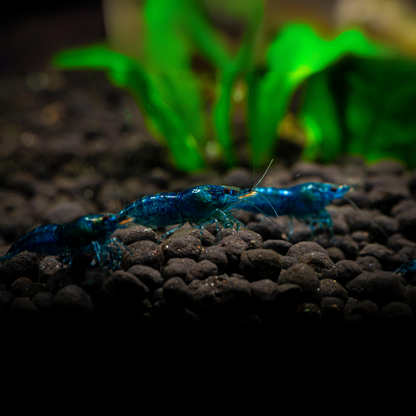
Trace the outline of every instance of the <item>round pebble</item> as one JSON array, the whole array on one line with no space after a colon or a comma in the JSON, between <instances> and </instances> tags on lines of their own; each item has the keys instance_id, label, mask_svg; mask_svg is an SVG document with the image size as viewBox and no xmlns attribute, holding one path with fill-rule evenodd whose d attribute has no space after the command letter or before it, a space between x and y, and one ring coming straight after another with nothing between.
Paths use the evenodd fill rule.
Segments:
<instances>
[{"instance_id":1,"label":"round pebble","mask_svg":"<svg viewBox=\"0 0 416 416\"><path fill-rule=\"evenodd\" d=\"M180 237L182 238L169 239L164 243L162 245L162 249L166 260L173 258L188 258L192 259L197 260L199 255L201 251L201 245L200 240L192 236Z\"/></svg>"},{"instance_id":2,"label":"round pebble","mask_svg":"<svg viewBox=\"0 0 416 416\"><path fill-rule=\"evenodd\" d=\"M319 304L322 298L322 294L320 290L320 285L319 281L312 268L304 264L299 263L294 265L288 269L281 272L277 282L278 285L289 283L294 284L300 287L303 291L302 293L304 301L315 302Z\"/></svg>"},{"instance_id":3,"label":"round pebble","mask_svg":"<svg viewBox=\"0 0 416 416\"><path fill-rule=\"evenodd\" d=\"M259 280L268 279L276 281L280 273L282 266L282 262L279 254L272 250L258 249L244 251L241 255L240 264L239 266L242 274L251 282Z\"/></svg>"},{"instance_id":4,"label":"round pebble","mask_svg":"<svg viewBox=\"0 0 416 416\"><path fill-rule=\"evenodd\" d=\"M164 261L164 256L161 247L155 243L151 241L138 241L128 246L129 250L125 250L122 255L122 259L121 263L124 270L128 270L132 266L137 264L144 265L160 270L161 267Z\"/></svg>"}]
</instances>

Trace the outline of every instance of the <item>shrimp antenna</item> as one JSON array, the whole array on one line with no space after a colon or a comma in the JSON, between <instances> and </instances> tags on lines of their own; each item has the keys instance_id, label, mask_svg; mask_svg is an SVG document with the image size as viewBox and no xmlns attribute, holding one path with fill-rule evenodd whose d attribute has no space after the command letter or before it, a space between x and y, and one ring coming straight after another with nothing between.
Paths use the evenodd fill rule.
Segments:
<instances>
[{"instance_id":1,"label":"shrimp antenna","mask_svg":"<svg viewBox=\"0 0 416 416\"><path fill-rule=\"evenodd\" d=\"M272 159L268 167L263 175L254 188L250 188L254 190L255 190L264 178L266 175L271 166L272 162L273 164L273 159Z\"/></svg>"},{"instance_id":2,"label":"shrimp antenna","mask_svg":"<svg viewBox=\"0 0 416 416\"><path fill-rule=\"evenodd\" d=\"M256 208L259 212L266 216L269 220L276 224L279 228L285 232L285 230L275 221L268 215L259 208L254 204L245 199L242 200ZM276 215L277 216L278 216L275 209L274 208L270 201L267 200L267 197L266 199L267 201L271 206ZM257 191L258 193L264 197L261 193Z\"/></svg>"},{"instance_id":3,"label":"shrimp antenna","mask_svg":"<svg viewBox=\"0 0 416 416\"><path fill-rule=\"evenodd\" d=\"M255 158L253 158L253 174L252 181L250 187L250 189L254 189L253 188L255 173Z\"/></svg>"},{"instance_id":4,"label":"shrimp antenna","mask_svg":"<svg viewBox=\"0 0 416 416\"><path fill-rule=\"evenodd\" d=\"M388 239L389 237L385 231L368 215L355 204L348 196L347 198L344 194L343 198L347 201L358 211L362 213L365 217L369 219L374 226Z\"/></svg>"}]
</instances>

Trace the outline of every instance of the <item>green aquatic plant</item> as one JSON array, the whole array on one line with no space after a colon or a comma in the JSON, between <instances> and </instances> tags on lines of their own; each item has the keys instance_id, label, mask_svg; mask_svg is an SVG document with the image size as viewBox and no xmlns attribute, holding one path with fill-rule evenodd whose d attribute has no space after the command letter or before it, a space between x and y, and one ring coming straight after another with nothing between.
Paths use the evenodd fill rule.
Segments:
<instances>
[{"instance_id":1,"label":"green aquatic plant","mask_svg":"<svg viewBox=\"0 0 416 416\"><path fill-rule=\"evenodd\" d=\"M393 60L375 60L366 59L342 61L311 77L305 85L303 101L298 117L307 133L308 140L304 152L305 159L329 162L341 154L363 155L369 163L388 157L406 162L408 167L416 167L416 127L413 114L416 103L416 64L409 59L397 58Z\"/></svg>"},{"instance_id":2,"label":"green aquatic plant","mask_svg":"<svg viewBox=\"0 0 416 416\"><path fill-rule=\"evenodd\" d=\"M244 1L244 33L237 47L231 48L211 23L198 2L187 0L147 0L137 11L144 26L142 38L136 40L138 53L130 55L120 52L108 43L62 51L52 58L56 68L103 70L114 84L132 93L146 118L149 130L167 145L175 165L179 170L194 171L206 168L212 158L223 161L224 166L230 167L238 164L234 142L232 117L237 103L244 108L249 157L256 166L262 166L270 161L278 140L277 129L284 117L294 93L306 81L312 78L305 101L305 111L299 113L307 136L305 157L325 153L325 159L336 156L342 148L343 135L336 129L337 117L331 104L334 97L317 77L312 79L314 74L318 74L348 53L363 57L375 57L385 54L387 49L371 42L358 30L349 30L330 40L324 39L312 28L304 24L291 23L281 28L270 44L264 44L265 57L255 57L257 45L267 42L260 35L264 17L264 2ZM324 137L336 151L329 151L316 145ZM314 99L326 102L315 112L311 111L311 103ZM195 62L199 58L205 66L203 71L195 69ZM330 117L330 122L323 127L322 117ZM327 132L318 134L318 126Z\"/></svg>"}]
</instances>

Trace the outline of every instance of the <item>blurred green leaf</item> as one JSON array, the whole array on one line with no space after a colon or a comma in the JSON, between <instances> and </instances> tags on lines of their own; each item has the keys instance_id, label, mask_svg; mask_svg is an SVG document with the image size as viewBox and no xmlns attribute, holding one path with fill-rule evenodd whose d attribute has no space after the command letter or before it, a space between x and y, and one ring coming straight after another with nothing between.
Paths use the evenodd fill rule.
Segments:
<instances>
[{"instance_id":1,"label":"blurred green leaf","mask_svg":"<svg viewBox=\"0 0 416 416\"><path fill-rule=\"evenodd\" d=\"M416 126L414 122L414 109L416 105L416 64L413 60L397 59L349 59L322 72L316 77L311 77L306 85L304 101L299 117L307 128L313 132L308 136L312 140L305 149L314 148L313 155L303 154L307 159L312 158L325 161L329 161L342 154L351 154L364 155L369 163L389 156L406 162L409 167L416 167Z\"/></svg>"},{"instance_id":2,"label":"blurred green leaf","mask_svg":"<svg viewBox=\"0 0 416 416\"><path fill-rule=\"evenodd\" d=\"M249 75L248 81L250 85L249 101L249 118L250 138L253 155L256 165L264 165L269 161L277 142L276 131L278 124L282 119L292 96L294 92L303 81L312 75L322 70L344 54L351 53L363 56L378 56L387 54L389 50L368 41L360 31L353 30L345 31L333 40L326 40L322 38L309 26L302 24L289 24L283 28L268 49L266 71L259 71ZM309 126L312 130L317 127Z\"/></svg>"}]
</instances>

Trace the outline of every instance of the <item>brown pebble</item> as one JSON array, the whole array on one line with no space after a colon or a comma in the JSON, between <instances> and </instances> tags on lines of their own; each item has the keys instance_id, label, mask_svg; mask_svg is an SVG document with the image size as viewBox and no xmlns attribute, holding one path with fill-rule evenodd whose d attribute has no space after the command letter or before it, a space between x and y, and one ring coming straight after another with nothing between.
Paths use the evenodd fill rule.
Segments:
<instances>
[{"instance_id":1,"label":"brown pebble","mask_svg":"<svg viewBox=\"0 0 416 416\"><path fill-rule=\"evenodd\" d=\"M287 253L287 256L293 257L297 259L298 260L306 254L310 252L320 252L328 256L327 252L323 247L318 244L314 242L302 241L290 247Z\"/></svg>"},{"instance_id":2,"label":"brown pebble","mask_svg":"<svg viewBox=\"0 0 416 416\"><path fill-rule=\"evenodd\" d=\"M157 269L155 270L160 270L163 263L164 259L163 253L161 247L155 243L151 241L138 241L128 246L129 250L125 250L122 255L122 259L121 263L124 270L127 270L134 265L137 264L145 265Z\"/></svg>"},{"instance_id":3,"label":"brown pebble","mask_svg":"<svg viewBox=\"0 0 416 416\"><path fill-rule=\"evenodd\" d=\"M322 297L319 280L315 274L312 268L304 264L298 263L286 270L282 271L278 279L277 284L280 285L285 283L289 283L298 285L303 291L302 293L304 301L311 301L319 303Z\"/></svg>"},{"instance_id":4,"label":"brown pebble","mask_svg":"<svg viewBox=\"0 0 416 416\"><path fill-rule=\"evenodd\" d=\"M345 303L347 302L348 296L348 292L344 289L345 288L336 281L331 279L324 279L320 281L320 286L321 292L323 297L335 297L340 299Z\"/></svg>"},{"instance_id":5,"label":"brown pebble","mask_svg":"<svg viewBox=\"0 0 416 416\"><path fill-rule=\"evenodd\" d=\"M201 251L201 245L200 240L192 236L188 236L184 237L176 238L166 240L161 246L166 260L173 258L188 258L192 259L197 260L199 255Z\"/></svg>"},{"instance_id":6,"label":"brown pebble","mask_svg":"<svg viewBox=\"0 0 416 416\"><path fill-rule=\"evenodd\" d=\"M198 261L208 260L217 265L219 271L224 271L228 264L228 260L226 255L222 247L216 246L208 247L202 249L199 256Z\"/></svg>"},{"instance_id":7,"label":"brown pebble","mask_svg":"<svg viewBox=\"0 0 416 416\"><path fill-rule=\"evenodd\" d=\"M314 271L317 276L320 280L334 275L335 267L333 262L328 255L321 252L310 252L298 259L299 263L304 263L311 267Z\"/></svg>"},{"instance_id":8,"label":"brown pebble","mask_svg":"<svg viewBox=\"0 0 416 416\"><path fill-rule=\"evenodd\" d=\"M133 227L129 230L128 234L124 237L123 243L128 246L138 241L144 241L148 240L149 241L158 242L159 238L155 231L148 227L140 225L139 226Z\"/></svg>"},{"instance_id":9,"label":"brown pebble","mask_svg":"<svg viewBox=\"0 0 416 416\"><path fill-rule=\"evenodd\" d=\"M244 251L241 255L239 266L242 274L251 282L259 280L268 279L276 282L281 270L282 266L281 256L272 250L258 249Z\"/></svg>"}]
</instances>

